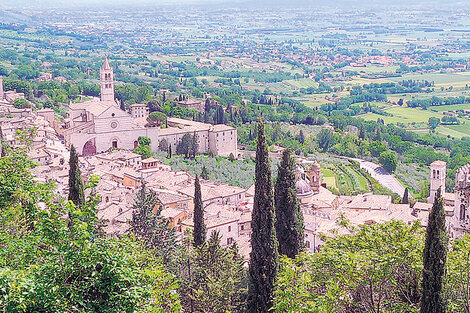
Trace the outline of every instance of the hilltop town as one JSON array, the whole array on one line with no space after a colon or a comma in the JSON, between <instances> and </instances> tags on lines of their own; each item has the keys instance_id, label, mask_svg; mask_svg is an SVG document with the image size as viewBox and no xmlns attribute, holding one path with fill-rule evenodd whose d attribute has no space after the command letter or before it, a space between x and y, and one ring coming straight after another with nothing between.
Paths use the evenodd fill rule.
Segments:
<instances>
[{"instance_id":1,"label":"hilltop town","mask_svg":"<svg viewBox=\"0 0 470 313\"><path fill-rule=\"evenodd\" d=\"M84 179L97 175L101 179L94 191L102 197L98 207L98 218L104 221L106 234L113 236L126 233L134 210L133 205L138 191L142 185L155 192L163 209L161 213L177 231L180 241L186 229L193 227L194 191L194 176L185 171L173 171L170 166L153 157L145 157L132 151L139 146L139 138L146 137L150 139L149 145L152 152L160 151L162 141L168 151L175 151L185 135L190 135L195 140L198 154L211 154L218 156L242 157L237 147L237 129L227 125L214 125L177 118L168 118L165 124L158 127L148 125L149 107L144 104L131 105L129 111L123 111L115 98L113 70L106 57L100 71L101 98L94 100L71 104L66 118L59 122L51 109L34 110L30 108L18 109L12 104L16 98L24 99L24 95L16 92L3 92L0 109L4 116L0 121L0 127L3 140L12 146L23 143L18 141L18 131L32 132L28 157L39 164L32 171L38 182L55 181L58 194L65 197L68 193L68 155L72 144L79 152L79 160ZM335 195L323 180L319 162L299 158L296 171L296 189L304 217L305 245L310 252L319 251L324 243L321 235L332 236L348 232L345 228L338 233L338 219L347 219L353 225L367 225L395 220L404 222L410 225L418 221L424 228L436 193L439 188L444 197L449 235L458 238L470 231L468 224L469 219L468 206L470 195L467 191L469 167L465 166L458 171L454 193L446 192L446 162L436 161L431 164L430 190L429 201L393 203L391 196L368 193L352 195ZM251 215L253 207L254 185L247 189L202 178L201 183L202 201L205 213L205 221L208 232L217 231L221 237L221 243L228 246L237 243L243 256L247 259L250 251Z\"/></svg>"}]
</instances>

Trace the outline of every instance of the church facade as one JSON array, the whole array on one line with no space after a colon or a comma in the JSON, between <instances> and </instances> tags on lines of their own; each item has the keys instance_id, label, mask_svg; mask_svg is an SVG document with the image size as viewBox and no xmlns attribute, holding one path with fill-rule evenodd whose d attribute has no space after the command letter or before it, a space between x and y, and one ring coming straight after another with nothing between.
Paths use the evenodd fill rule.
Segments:
<instances>
[{"instance_id":1,"label":"church facade","mask_svg":"<svg viewBox=\"0 0 470 313\"><path fill-rule=\"evenodd\" d=\"M151 148L154 152L158 150L160 140L165 139L175 152L178 143L186 133L197 135L199 146L199 153L207 153L211 151L216 155L227 156L231 154L237 156L237 128L225 125L214 125L181 119L168 118L169 128L146 127L145 119L148 115L148 110L145 104L133 105L130 113L122 110L114 95L114 73L106 57L100 71L101 99L70 104L67 118L64 121L61 131L67 144L74 145L78 152L83 156L104 152L111 148L116 148L132 150L138 145L138 137L143 136L151 138Z\"/></svg>"}]
</instances>

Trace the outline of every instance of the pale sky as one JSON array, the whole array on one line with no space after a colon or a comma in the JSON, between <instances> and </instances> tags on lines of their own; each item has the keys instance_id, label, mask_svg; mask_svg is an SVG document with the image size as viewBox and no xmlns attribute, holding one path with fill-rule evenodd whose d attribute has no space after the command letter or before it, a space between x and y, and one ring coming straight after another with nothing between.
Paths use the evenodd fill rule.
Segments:
<instances>
[{"instance_id":1,"label":"pale sky","mask_svg":"<svg viewBox=\"0 0 470 313\"><path fill-rule=\"evenodd\" d=\"M227 3L231 4L250 3L268 7L272 5L290 5L292 6L309 4L311 5L320 4L324 5L329 4L333 5L338 4L367 4L372 3L385 6L398 3L405 4L411 2L408 0L0 0L0 8L10 7L14 8L29 7L75 7L84 6L109 7L127 5L133 6L146 5L154 5L152 6L175 4L223 4ZM412 0L413 3L419 2L423 4L430 3L435 3L443 0ZM446 0L446 3L464 3L469 0Z\"/></svg>"}]
</instances>

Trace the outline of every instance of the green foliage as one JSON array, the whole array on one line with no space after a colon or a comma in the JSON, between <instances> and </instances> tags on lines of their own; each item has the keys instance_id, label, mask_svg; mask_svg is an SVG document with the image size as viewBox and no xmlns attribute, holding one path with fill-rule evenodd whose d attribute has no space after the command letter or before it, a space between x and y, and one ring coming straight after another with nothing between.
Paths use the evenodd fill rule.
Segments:
<instances>
[{"instance_id":1,"label":"green foliage","mask_svg":"<svg viewBox=\"0 0 470 313\"><path fill-rule=\"evenodd\" d=\"M140 136L139 135L138 140L139 145L148 146L150 145L151 141L152 140L148 137L144 136Z\"/></svg>"},{"instance_id":2,"label":"green foliage","mask_svg":"<svg viewBox=\"0 0 470 313\"><path fill-rule=\"evenodd\" d=\"M397 164L397 158L396 154L390 151L385 151L380 154L379 160L382 166L386 169L391 172L395 171Z\"/></svg>"},{"instance_id":3,"label":"green foliage","mask_svg":"<svg viewBox=\"0 0 470 313\"><path fill-rule=\"evenodd\" d=\"M195 187L194 200L194 213L193 211L194 230L193 234L194 240L193 244L196 248L204 244L206 237L206 231L204 219L204 211L201 192L201 188L198 176L196 174L194 189Z\"/></svg>"},{"instance_id":4,"label":"green foliage","mask_svg":"<svg viewBox=\"0 0 470 313\"><path fill-rule=\"evenodd\" d=\"M335 141L333 132L331 130L327 129L322 129L318 135L317 136L318 144L320 148L323 152L328 151L329 148L334 145Z\"/></svg>"},{"instance_id":5,"label":"green foliage","mask_svg":"<svg viewBox=\"0 0 470 313\"><path fill-rule=\"evenodd\" d=\"M183 154L186 158L195 157L198 151L198 146L197 137L196 133L194 136L188 133L184 134L177 146L176 151L177 154Z\"/></svg>"},{"instance_id":6,"label":"green foliage","mask_svg":"<svg viewBox=\"0 0 470 313\"><path fill-rule=\"evenodd\" d=\"M440 122L441 122L439 118L435 117L430 117L428 123L431 130L435 130L440 124Z\"/></svg>"},{"instance_id":7,"label":"green foliage","mask_svg":"<svg viewBox=\"0 0 470 313\"><path fill-rule=\"evenodd\" d=\"M71 147L69 163L69 191L68 200L72 201L75 205L79 207L83 205L85 201L84 186L81 177L81 172L79 166L78 159L78 155L73 145Z\"/></svg>"},{"instance_id":8,"label":"green foliage","mask_svg":"<svg viewBox=\"0 0 470 313\"><path fill-rule=\"evenodd\" d=\"M134 150L135 153L142 155L143 159L148 158L152 156L151 148L150 147L151 139L147 137L143 136L140 136L138 139L138 145Z\"/></svg>"},{"instance_id":9,"label":"green foliage","mask_svg":"<svg viewBox=\"0 0 470 313\"><path fill-rule=\"evenodd\" d=\"M419 223L409 226L401 222L394 221L387 223L354 228L348 227L351 234L338 236L334 238L321 238L327 242L317 254L301 254L294 260L287 258L282 259L281 270L278 277L275 294L275 312L397 312L417 312L420 297L419 284L422 262L423 232Z\"/></svg>"},{"instance_id":10,"label":"green foliage","mask_svg":"<svg viewBox=\"0 0 470 313\"><path fill-rule=\"evenodd\" d=\"M164 113L160 112L153 112L151 113L150 113L147 119L147 121L153 125L160 126L165 124L167 119L166 115Z\"/></svg>"},{"instance_id":11,"label":"green foliage","mask_svg":"<svg viewBox=\"0 0 470 313\"><path fill-rule=\"evenodd\" d=\"M304 234L303 215L297 195L295 172L295 161L291 155L289 149L283 150L282 160L278 168L278 174L275 186L275 205L276 219L275 224L276 234L279 246L279 254L294 258L303 249L305 236Z\"/></svg>"},{"instance_id":12,"label":"green foliage","mask_svg":"<svg viewBox=\"0 0 470 313\"><path fill-rule=\"evenodd\" d=\"M251 242L252 250L250 254L249 277L248 311L252 313L266 313L272 308L273 300L274 284L278 269L278 251L275 227L275 215L273 191L273 187L271 179L271 173L263 122L260 120L258 123L258 133L255 174L255 193L251 225L252 229Z\"/></svg>"},{"instance_id":13,"label":"green foliage","mask_svg":"<svg viewBox=\"0 0 470 313\"><path fill-rule=\"evenodd\" d=\"M202 179L207 180L209 179L209 173L206 167L203 165L201 172L201 175L200 175Z\"/></svg>"},{"instance_id":14,"label":"green foliage","mask_svg":"<svg viewBox=\"0 0 470 313\"><path fill-rule=\"evenodd\" d=\"M18 98L13 101L13 106L18 109L30 108L31 106L31 104L25 99L22 98Z\"/></svg>"},{"instance_id":15,"label":"green foliage","mask_svg":"<svg viewBox=\"0 0 470 313\"><path fill-rule=\"evenodd\" d=\"M159 150L164 152L168 152L169 148L169 147L168 143L166 139L162 139L161 141L160 139L159 146Z\"/></svg>"},{"instance_id":16,"label":"green foliage","mask_svg":"<svg viewBox=\"0 0 470 313\"><path fill-rule=\"evenodd\" d=\"M426 238L423 256L423 277L422 286L421 313L439 313L446 312L445 302L443 296L443 282L447 253L448 238L446 232L445 214L443 200L440 193L440 188L435 197L433 206L429 214L428 224L426 234Z\"/></svg>"},{"instance_id":17,"label":"green foliage","mask_svg":"<svg viewBox=\"0 0 470 313\"><path fill-rule=\"evenodd\" d=\"M146 145L139 145L134 149L134 153L140 154L143 158L143 159L148 158L152 156L152 154L150 146Z\"/></svg>"},{"instance_id":18,"label":"green foliage","mask_svg":"<svg viewBox=\"0 0 470 313\"><path fill-rule=\"evenodd\" d=\"M208 313L245 312L247 288L247 271L244 265L245 261L238 253L238 249L236 245L221 247L220 242L220 235L216 232L212 232L210 238L200 246L195 249L191 244L191 238L185 235L181 249L178 249L178 256L177 261L179 265L177 274L180 281L179 292L181 295L184 312L203 312Z\"/></svg>"},{"instance_id":19,"label":"green foliage","mask_svg":"<svg viewBox=\"0 0 470 313\"><path fill-rule=\"evenodd\" d=\"M129 232L135 236L145 244L146 248L151 249L155 252L155 255L162 258L165 263L170 262L175 252L177 246L175 229L170 226L169 220L161 216L161 211L163 208L157 197L155 192L147 189L145 183L142 183L141 187L136 197L133 207L132 219L129 222Z\"/></svg>"},{"instance_id":20,"label":"green foliage","mask_svg":"<svg viewBox=\"0 0 470 313\"><path fill-rule=\"evenodd\" d=\"M451 250L448 255L446 266L445 284L444 285L447 303L447 312L465 313L470 312L470 304L468 300L470 299L470 236L467 235L462 238L458 239L454 242Z\"/></svg>"},{"instance_id":21,"label":"green foliage","mask_svg":"<svg viewBox=\"0 0 470 313\"><path fill-rule=\"evenodd\" d=\"M77 207L72 200L66 203L55 196L51 185L36 184L29 172L31 164L22 154L24 152L14 149L10 155L0 158L0 177L8 176L10 180L16 180L16 188L13 193L8 184L1 185L0 222L0 310L8 312L179 312L180 304L175 290L177 286L173 277L138 243L130 239L117 240L101 237L97 229L96 207L99 197L92 192L87 202L83 202ZM93 189L97 183L96 177L89 177L90 184L86 188Z\"/></svg>"}]
</instances>

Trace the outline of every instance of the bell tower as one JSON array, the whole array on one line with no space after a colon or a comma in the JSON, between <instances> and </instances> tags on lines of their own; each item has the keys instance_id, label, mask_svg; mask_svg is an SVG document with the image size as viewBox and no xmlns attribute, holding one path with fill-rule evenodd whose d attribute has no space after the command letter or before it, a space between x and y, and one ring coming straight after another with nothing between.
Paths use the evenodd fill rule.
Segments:
<instances>
[{"instance_id":1,"label":"bell tower","mask_svg":"<svg viewBox=\"0 0 470 313\"><path fill-rule=\"evenodd\" d=\"M441 189L441 194L443 197L445 192L446 178L446 162L438 160L430 164L431 173L430 182L430 194L428 199L428 203L433 203L436 194L438 189Z\"/></svg>"},{"instance_id":2,"label":"bell tower","mask_svg":"<svg viewBox=\"0 0 470 313\"><path fill-rule=\"evenodd\" d=\"M100 75L101 97L101 101L105 101L110 102L110 101L115 102L114 93L114 77L113 70L110 65L107 56L106 56L103 64L101 68L100 69Z\"/></svg>"}]
</instances>

